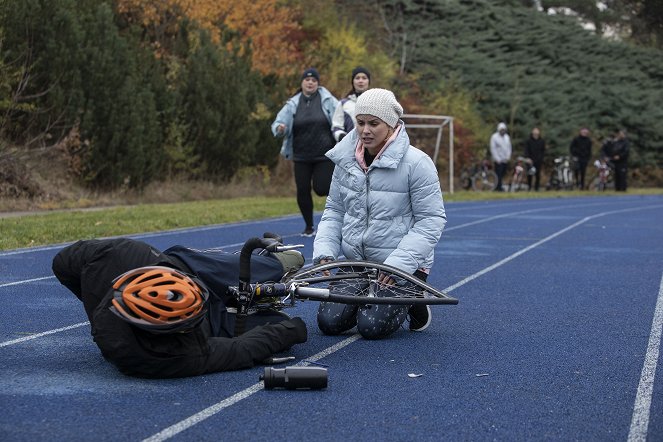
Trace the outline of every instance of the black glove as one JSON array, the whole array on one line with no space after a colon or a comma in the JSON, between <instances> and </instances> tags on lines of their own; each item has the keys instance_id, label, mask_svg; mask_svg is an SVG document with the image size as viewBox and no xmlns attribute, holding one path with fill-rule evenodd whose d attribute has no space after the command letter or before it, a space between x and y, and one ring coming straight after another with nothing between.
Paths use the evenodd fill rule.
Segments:
<instances>
[{"instance_id":1,"label":"black glove","mask_svg":"<svg viewBox=\"0 0 663 442\"><path fill-rule=\"evenodd\" d=\"M303 343L307 341L307 328L305 322L299 317L295 317L288 320L282 321L281 324L285 327L289 329L294 329L296 334L295 343Z\"/></svg>"},{"instance_id":2,"label":"black glove","mask_svg":"<svg viewBox=\"0 0 663 442\"><path fill-rule=\"evenodd\" d=\"M346 134L345 133L341 133L343 134L340 134L338 138L338 142L339 142L344 138Z\"/></svg>"}]
</instances>

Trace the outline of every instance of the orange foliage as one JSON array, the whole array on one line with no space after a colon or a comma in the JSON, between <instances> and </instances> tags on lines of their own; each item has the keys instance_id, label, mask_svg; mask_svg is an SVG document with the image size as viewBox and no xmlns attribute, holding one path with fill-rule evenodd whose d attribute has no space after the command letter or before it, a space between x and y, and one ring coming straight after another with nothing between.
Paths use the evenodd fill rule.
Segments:
<instances>
[{"instance_id":1,"label":"orange foliage","mask_svg":"<svg viewBox=\"0 0 663 442\"><path fill-rule=\"evenodd\" d=\"M154 39L158 50L165 45L161 41L176 33L178 23L185 18L195 21L203 28L209 31L214 41L219 43L222 30L218 25L224 25L240 34L244 43L250 43L253 68L264 74L275 74L279 76L286 76L292 73L292 66L298 64L302 56L299 43L300 27L297 17L299 13L296 9L280 5L280 0L256 0L248 1L224 0L117 0L117 12L130 22L140 25L148 31Z\"/></svg>"}]
</instances>

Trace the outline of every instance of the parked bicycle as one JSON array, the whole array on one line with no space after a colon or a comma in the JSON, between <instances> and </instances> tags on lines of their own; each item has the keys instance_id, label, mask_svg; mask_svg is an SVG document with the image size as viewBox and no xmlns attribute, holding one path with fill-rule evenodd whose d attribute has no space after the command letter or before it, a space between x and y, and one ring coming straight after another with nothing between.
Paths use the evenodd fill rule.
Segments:
<instances>
[{"instance_id":1,"label":"parked bicycle","mask_svg":"<svg viewBox=\"0 0 663 442\"><path fill-rule=\"evenodd\" d=\"M497 175L492 169L492 165L490 161L485 159L480 162L471 168L463 171L461 178L462 186L467 190L472 189L475 191L491 191L495 189L497 182Z\"/></svg>"},{"instance_id":2,"label":"parked bicycle","mask_svg":"<svg viewBox=\"0 0 663 442\"><path fill-rule=\"evenodd\" d=\"M597 173L590 183L590 189L598 192L604 191L607 189L614 189L614 166L611 162L604 159L598 159L593 163L597 170Z\"/></svg>"},{"instance_id":3,"label":"parked bicycle","mask_svg":"<svg viewBox=\"0 0 663 442\"><path fill-rule=\"evenodd\" d=\"M574 187L573 172L571 166L571 162L568 156L554 158L554 166L549 180L547 186L547 190L572 190Z\"/></svg>"},{"instance_id":4,"label":"parked bicycle","mask_svg":"<svg viewBox=\"0 0 663 442\"><path fill-rule=\"evenodd\" d=\"M516 162L509 186L509 192L517 192L523 190L529 190L529 186L527 182L527 176L532 176L536 174L536 170L531 159L520 156L516 158Z\"/></svg>"},{"instance_id":5,"label":"parked bicycle","mask_svg":"<svg viewBox=\"0 0 663 442\"><path fill-rule=\"evenodd\" d=\"M286 274L281 282L251 283L250 261L254 250L263 249L273 252L279 252L302 247L304 245L284 245L272 238L250 238L243 246L240 253L240 269L239 286L229 288L229 294L237 300L237 311L235 325L235 336L243 333L248 315L253 312L263 310L279 310L295 306L297 300L326 301L357 305L376 305L380 304L399 305L410 305L419 304L436 305L445 304L456 305L458 301L427 283L407 273L388 265L373 262L340 260L301 269L293 274ZM377 277L385 274L396 282L386 297L384 289L379 297L374 296L383 285Z\"/></svg>"}]
</instances>

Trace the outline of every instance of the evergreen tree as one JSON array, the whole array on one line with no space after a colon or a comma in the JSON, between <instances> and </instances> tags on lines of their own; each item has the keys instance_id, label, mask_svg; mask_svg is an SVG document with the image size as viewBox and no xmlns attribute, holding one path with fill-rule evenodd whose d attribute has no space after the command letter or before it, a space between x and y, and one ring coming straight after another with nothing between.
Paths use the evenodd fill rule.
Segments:
<instances>
[{"instance_id":1,"label":"evergreen tree","mask_svg":"<svg viewBox=\"0 0 663 442\"><path fill-rule=\"evenodd\" d=\"M5 134L16 143L25 143L33 140L54 143L67 133L75 123L82 100L80 85L80 48L83 44L84 38L80 23L85 20L88 1L78 2L71 0L3 0L0 15L0 25L5 31L2 46L2 58L5 65L12 66L15 74L11 80L12 97L4 97L10 101L5 109Z\"/></svg>"},{"instance_id":2,"label":"evergreen tree","mask_svg":"<svg viewBox=\"0 0 663 442\"><path fill-rule=\"evenodd\" d=\"M232 52L225 49L225 45L216 46L211 42L207 33L201 31L189 37L191 45L182 78L181 100L182 104L181 117L187 130L185 143L194 146L195 153L201 160L201 167L205 177L220 180L228 179L241 167L246 165L255 157L258 129L252 117L260 93L260 77L251 72L247 54L240 56L237 50Z\"/></svg>"},{"instance_id":3,"label":"evergreen tree","mask_svg":"<svg viewBox=\"0 0 663 442\"><path fill-rule=\"evenodd\" d=\"M387 15L395 11L402 15L403 29L416 34L416 43L410 48L406 72L417 76L424 90L435 88L441 78L457 79L464 89L475 92L479 111L491 128L499 121L508 122L516 149L522 149L521 144L533 126L540 126L553 154L567 153L570 140L583 125L589 127L598 141L618 128L627 128L632 144L632 162L634 166L655 162L663 165L663 127L659 124L663 117L663 59L659 50L608 41L582 29L575 18L545 15L532 8L519 5L516 1L465 0L426 2L411 0L386 0L380 3Z\"/></svg>"},{"instance_id":4,"label":"evergreen tree","mask_svg":"<svg viewBox=\"0 0 663 442\"><path fill-rule=\"evenodd\" d=\"M116 188L120 186L141 187L150 182L159 167L161 132L158 120L154 94L147 74L141 70L141 63L147 56L120 35L113 21L113 13L107 4L101 2L86 24L87 43L83 49L85 62L82 71L82 79L85 101L80 122L82 138L89 143L85 166L85 179L94 186L104 188Z\"/></svg>"}]
</instances>

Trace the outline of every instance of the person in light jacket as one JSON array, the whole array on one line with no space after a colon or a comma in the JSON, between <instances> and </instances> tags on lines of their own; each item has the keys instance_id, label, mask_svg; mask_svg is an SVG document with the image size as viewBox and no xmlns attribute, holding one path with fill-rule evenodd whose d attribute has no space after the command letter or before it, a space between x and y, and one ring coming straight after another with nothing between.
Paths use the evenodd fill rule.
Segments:
<instances>
[{"instance_id":1,"label":"person in light jacket","mask_svg":"<svg viewBox=\"0 0 663 442\"><path fill-rule=\"evenodd\" d=\"M328 195L334 164L324 155L336 142L331 131L331 123L338 101L327 89L319 85L320 79L318 71L314 68L308 68L302 74L300 91L289 99L277 115L271 127L274 137L284 137L280 155L294 162L294 173L297 192L297 202L305 223L305 228L301 235L310 237L314 235L312 190L320 196Z\"/></svg>"},{"instance_id":2,"label":"person in light jacket","mask_svg":"<svg viewBox=\"0 0 663 442\"><path fill-rule=\"evenodd\" d=\"M362 93L356 104L357 126L332 149L326 154L336 165L333 176L330 191L314 243L313 263L329 262L343 256L348 259L371 261L388 264L425 280L433 265L434 251L446 222L446 215L436 166L428 155L410 144L405 125L400 119L404 111L391 91L375 88ZM409 330L422 331L431 323L431 310L427 305L409 307L389 305L355 306L321 302L317 315L318 327L326 334L339 334L355 326L364 338L375 339L386 337L398 329L409 316ZM394 281L386 277L380 291L389 290Z\"/></svg>"},{"instance_id":3,"label":"person in light jacket","mask_svg":"<svg viewBox=\"0 0 663 442\"><path fill-rule=\"evenodd\" d=\"M495 171L497 175L497 185L494 191L503 191L502 181L512 154L512 146L510 137L507 131L507 127L504 122L500 122L497 127L497 131L490 137L490 151L495 167Z\"/></svg>"},{"instance_id":4,"label":"person in light jacket","mask_svg":"<svg viewBox=\"0 0 663 442\"><path fill-rule=\"evenodd\" d=\"M342 140L347 134L351 130L355 127L356 122L355 113L355 109L357 98L370 87L370 72L364 67L359 66L352 70L352 89L347 96L340 101L333 116L332 123L332 132L334 137L337 142Z\"/></svg>"}]
</instances>

